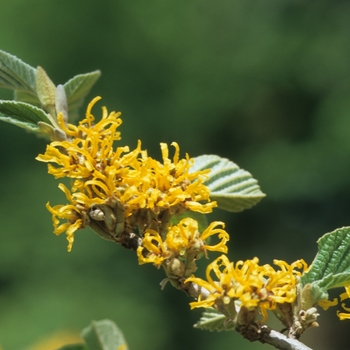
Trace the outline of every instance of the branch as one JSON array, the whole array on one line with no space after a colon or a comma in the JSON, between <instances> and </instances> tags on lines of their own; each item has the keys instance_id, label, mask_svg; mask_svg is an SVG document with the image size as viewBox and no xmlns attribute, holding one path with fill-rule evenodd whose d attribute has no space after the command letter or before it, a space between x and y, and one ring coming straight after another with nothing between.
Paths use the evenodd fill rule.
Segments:
<instances>
[{"instance_id":1,"label":"branch","mask_svg":"<svg viewBox=\"0 0 350 350\"><path fill-rule=\"evenodd\" d=\"M266 343L271 345L278 349L283 350L312 350L312 349L306 346L306 345L295 339L289 338L282 334L276 331L271 329L265 325L264 324L261 328L261 334L258 340L262 343Z\"/></svg>"}]
</instances>

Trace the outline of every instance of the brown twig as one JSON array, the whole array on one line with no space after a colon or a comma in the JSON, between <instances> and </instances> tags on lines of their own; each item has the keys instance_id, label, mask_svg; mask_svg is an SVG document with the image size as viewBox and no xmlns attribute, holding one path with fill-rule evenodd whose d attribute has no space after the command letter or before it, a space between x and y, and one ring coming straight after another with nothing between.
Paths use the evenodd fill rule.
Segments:
<instances>
[{"instance_id":1,"label":"brown twig","mask_svg":"<svg viewBox=\"0 0 350 350\"><path fill-rule=\"evenodd\" d=\"M271 329L265 325L264 324L261 328L261 334L258 340L263 343L269 344L280 350L313 350L307 346L299 341L295 339L289 338L287 337L283 334Z\"/></svg>"}]
</instances>

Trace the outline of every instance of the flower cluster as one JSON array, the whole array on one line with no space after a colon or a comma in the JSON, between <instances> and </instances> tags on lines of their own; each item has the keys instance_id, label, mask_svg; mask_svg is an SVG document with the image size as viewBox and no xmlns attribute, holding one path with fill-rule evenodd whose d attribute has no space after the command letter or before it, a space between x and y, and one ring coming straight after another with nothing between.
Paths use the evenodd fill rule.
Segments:
<instances>
[{"instance_id":1,"label":"flower cluster","mask_svg":"<svg viewBox=\"0 0 350 350\"><path fill-rule=\"evenodd\" d=\"M64 140L51 142L47 147L45 154L39 155L36 159L43 162L54 163L48 165L48 172L57 178L67 177L73 179L71 190L61 184L59 188L64 192L69 203L52 207L47 203L47 208L53 214L54 232L58 235L65 231L69 242L68 250L71 251L75 231L88 225L92 227L97 225L111 237L117 237L127 226L129 230L137 226L143 232L159 221L159 217L165 217L188 210L209 214L217 203L209 201L209 190L203 183L208 171L188 172L194 161L188 155L182 160L179 156L180 150L177 144L173 143L175 150L173 160L169 159L169 153L167 144L161 143L163 163L148 156L146 151L142 150L140 141L135 149L130 151L128 147L121 147L113 148L114 141L120 140L120 134L117 130L121 123L120 113L108 113L107 109L103 107L102 119L97 123L91 112L93 106L101 98L97 97L90 102L87 109L86 116L77 126L70 124L65 124L62 113L58 114L57 121L59 126L66 136ZM60 220L66 220L63 224ZM149 213L145 214L146 209Z\"/></svg>"},{"instance_id":2,"label":"flower cluster","mask_svg":"<svg viewBox=\"0 0 350 350\"><path fill-rule=\"evenodd\" d=\"M259 308L266 321L267 317L267 310L272 310L276 308L277 304L292 303L295 299L297 294L296 290L297 278L302 273L295 269L306 268L306 264L303 260L299 260L290 265L283 261L279 260L274 260L274 264L278 266L280 270L275 270L270 264L258 265L259 260L255 257L253 260L239 261L235 264L228 259L224 254L208 265L206 271L206 280L192 276L185 281L192 282L206 289L210 294L204 298L200 295L197 301L191 303L191 308L204 307L217 307L221 305L227 305L233 302L237 313L243 307L250 310ZM215 278L211 277L213 272Z\"/></svg>"},{"instance_id":3,"label":"flower cluster","mask_svg":"<svg viewBox=\"0 0 350 350\"><path fill-rule=\"evenodd\" d=\"M193 276L197 268L196 260L203 255L207 257L208 250L227 254L229 235L224 229L224 222L214 221L205 228L200 228L198 222L189 216L174 224L171 220L174 215L182 214L188 210L205 214L210 213L217 204L209 199L209 190L204 183L210 170L190 172L194 161L187 154L185 158L180 159L180 149L177 143L171 143L176 151L170 160L168 145L161 142L162 162L158 161L148 156L147 151L142 150L140 140L132 151L127 147L114 147L114 142L120 140L120 133L118 129L121 124L120 113L109 113L103 106L101 120L96 122L91 109L100 98L98 96L89 103L85 118L77 125L67 124L62 113L57 116L60 138L48 144L45 154L38 155L37 160L48 163L48 172L56 178L71 178L71 187L59 184L66 197L68 203L52 206L47 202L47 208L52 214L55 234L67 233L68 251L72 249L75 231L89 226L102 237L121 244L127 248L136 250L140 264L151 263L158 267L163 266L169 281L180 289L187 290L189 295L196 297L196 301L190 303L191 308L204 307L213 307L230 316L239 314L241 310L260 312L266 320L268 310L273 310L284 304L292 304L296 298L298 277L302 274L295 269L308 268L302 259L290 265L283 261L275 260L276 269L269 265L259 265L257 258L245 261L230 262L224 254L208 265L206 272L206 280ZM209 238L214 238L214 242L210 242Z\"/></svg>"}]
</instances>

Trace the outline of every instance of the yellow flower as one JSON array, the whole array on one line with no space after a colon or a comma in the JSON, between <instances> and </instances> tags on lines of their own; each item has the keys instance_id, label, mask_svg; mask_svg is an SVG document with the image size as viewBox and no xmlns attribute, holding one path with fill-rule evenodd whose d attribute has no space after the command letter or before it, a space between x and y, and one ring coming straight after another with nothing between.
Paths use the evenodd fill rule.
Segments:
<instances>
[{"instance_id":1,"label":"yellow flower","mask_svg":"<svg viewBox=\"0 0 350 350\"><path fill-rule=\"evenodd\" d=\"M340 319L341 320L350 319L350 308L345 306L345 303L342 303L341 305L344 310L348 312L347 313L338 311L337 314ZM345 288L345 292L340 295L340 301L343 301L350 298L350 286L346 286Z\"/></svg>"},{"instance_id":2,"label":"yellow flower","mask_svg":"<svg viewBox=\"0 0 350 350\"><path fill-rule=\"evenodd\" d=\"M85 227L84 216L83 211L79 209L79 205L78 201L74 199L68 189L61 183L58 187L66 194L66 198L70 201L71 204L63 205L57 205L52 208L48 202L46 206L52 215L53 222L54 226L54 233L59 236L61 233L66 232L68 243L68 251L71 251L74 240L74 235L75 231L81 228ZM61 224L59 219L64 219L68 221L62 224Z\"/></svg>"},{"instance_id":3,"label":"yellow flower","mask_svg":"<svg viewBox=\"0 0 350 350\"><path fill-rule=\"evenodd\" d=\"M163 163L148 156L146 151L142 150L140 140L135 149L130 152L129 147L121 147L113 148L113 142L120 139L120 134L117 130L121 123L120 113L108 113L106 108L102 107L102 119L97 123L91 112L93 106L101 97L97 97L89 103L86 113L86 117L77 126L70 124L66 125L62 114L58 114L58 125L66 136L64 140L51 142L47 147L45 154L39 155L36 159L43 162L52 163L57 165L48 164L48 172L56 178L68 177L73 179L70 191L64 186L60 184L60 189L65 191L69 204L52 207L48 204L48 209L53 215L53 219L56 235L66 231L70 250L72 246L75 231L88 225L92 226L106 239L109 234L115 238L127 227L135 229L137 225L141 230L141 235L156 222L160 222L165 228L167 223L162 224L162 218L188 210L209 213L216 206L216 202L210 202L208 189L203 183L209 170L188 173L194 161L187 156L183 159L179 158L180 149L177 143L173 143L175 150L173 160L169 159L169 153L167 144L161 143ZM104 212L94 213L102 208L95 205L109 206L109 222L104 221ZM157 218L164 210L168 211L167 215ZM149 210L153 215L145 215L144 210ZM66 223L60 224L60 219L66 219ZM105 237L101 230L107 232ZM122 210L122 215L117 211ZM95 225L95 220L100 221Z\"/></svg>"},{"instance_id":4,"label":"yellow flower","mask_svg":"<svg viewBox=\"0 0 350 350\"><path fill-rule=\"evenodd\" d=\"M168 256L169 258L169 253L166 246L163 242L161 237L158 232L154 231L155 230L148 229L145 234L142 240L142 245L137 249L137 253L139 261L139 264L149 263L153 263L155 266L159 267Z\"/></svg>"},{"instance_id":5,"label":"yellow flower","mask_svg":"<svg viewBox=\"0 0 350 350\"><path fill-rule=\"evenodd\" d=\"M325 311L329 309L327 308L338 305L338 299L336 298L335 297L332 301L328 300L320 300L317 304L322 307Z\"/></svg>"},{"instance_id":6,"label":"yellow flower","mask_svg":"<svg viewBox=\"0 0 350 350\"><path fill-rule=\"evenodd\" d=\"M179 255L181 256L185 255L186 251L191 250L196 256L201 252L206 252L206 250L227 253L228 249L226 244L229 239L228 233L222 229L215 227L220 226L225 227L224 223L217 221L213 222L204 230L202 234L199 232L198 223L197 221L191 218L185 218L176 225L170 227L166 236L165 244L166 244L169 250L173 251L175 255ZM218 234L218 236L221 241L215 245L210 245L206 244L206 240L211 236L216 234Z\"/></svg>"},{"instance_id":7,"label":"yellow flower","mask_svg":"<svg viewBox=\"0 0 350 350\"><path fill-rule=\"evenodd\" d=\"M216 202L211 202L203 204L198 201L209 201L209 190L203 183L206 179L205 175L209 171L202 171L191 173L189 171L193 162L186 154L186 159L179 159L179 147L177 143L173 142L175 153L173 159L173 163L168 157L168 148L167 144L161 143L163 163L149 157L145 151L142 152L142 157L132 164L128 176L121 181L125 184L124 191L120 198L121 202L127 204L135 209L150 209L153 213L158 214L163 210L171 209L173 213L189 209L190 210L205 213L211 212L214 207L216 207Z\"/></svg>"},{"instance_id":8,"label":"yellow flower","mask_svg":"<svg viewBox=\"0 0 350 350\"><path fill-rule=\"evenodd\" d=\"M338 298L334 298L333 301L327 300L322 300L318 302L318 306L319 305L325 310L326 310L330 307L338 305ZM350 319L350 308L345 306L345 303L341 303L342 308L347 312L343 312L337 311L337 316L338 316L340 320L345 320ZM345 292L341 293L339 297L339 298L341 302L345 300L350 298L350 286L345 286Z\"/></svg>"},{"instance_id":9,"label":"yellow flower","mask_svg":"<svg viewBox=\"0 0 350 350\"><path fill-rule=\"evenodd\" d=\"M156 266L160 266L165 259L182 258L187 258L195 260L201 252L206 252L206 250L223 252L227 253L228 247L227 249L226 243L229 239L228 233L222 229L215 227L225 224L221 222L213 222L201 234L198 229L198 222L191 218L185 218L179 222L179 224L169 227L164 241L159 233L151 229L147 229L142 240L142 245L138 248L137 252L140 264L148 263L152 263ZM217 244L212 246L206 244L205 240L210 236L214 235L217 234L221 241Z\"/></svg>"},{"instance_id":10,"label":"yellow flower","mask_svg":"<svg viewBox=\"0 0 350 350\"><path fill-rule=\"evenodd\" d=\"M272 310L276 308L276 304L291 303L296 299L296 276L301 274L294 268L300 268L300 261L290 265L283 261L275 260L274 264L280 267L280 270L276 270L271 266L267 264L262 266L258 265L259 260L255 257L253 260L239 261L235 264L229 261L225 254L209 264L206 270L206 281L193 276L185 281L195 283L209 291L209 296L204 300L201 295L197 301L190 303L191 308L204 307L213 307L218 301L228 305L234 299L239 307L245 306L248 309L259 308L264 316L264 320L268 318L266 310ZM210 275L214 273L215 279Z\"/></svg>"},{"instance_id":11,"label":"yellow flower","mask_svg":"<svg viewBox=\"0 0 350 350\"><path fill-rule=\"evenodd\" d=\"M122 122L119 117L121 113L112 112L108 114L107 109L103 107L102 119L98 123L94 124L94 117L91 113L91 109L100 98L96 96L89 104L86 113L86 118L81 121L78 126L70 124L65 125L62 114L58 114L58 124L68 137L68 141L55 141L48 145L44 155L39 155L36 159L43 162L48 162L55 163L60 167L56 168L49 164L48 167L48 172L58 178L62 177L81 178L89 178L95 170L104 169L113 159L114 152L112 147L115 140L120 140L120 132L116 131Z\"/></svg>"}]
</instances>

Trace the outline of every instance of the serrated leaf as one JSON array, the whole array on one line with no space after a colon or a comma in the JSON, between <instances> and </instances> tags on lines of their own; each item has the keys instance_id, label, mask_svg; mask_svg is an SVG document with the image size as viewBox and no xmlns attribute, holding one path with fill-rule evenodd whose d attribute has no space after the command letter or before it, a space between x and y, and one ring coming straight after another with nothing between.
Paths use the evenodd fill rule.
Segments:
<instances>
[{"instance_id":1,"label":"serrated leaf","mask_svg":"<svg viewBox=\"0 0 350 350\"><path fill-rule=\"evenodd\" d=\"M228 322L226 316L219 312L213 308L207 308L200 319L194 326L196 328L212 331L234 330L235 326L233 322Z\"/></svg>"},{"instance_id":2,"label":"serrated leaf","mask_svg":"<svg viewBox=\"0 0 350 350\"><path fill-rule=\"evenodd\" d=\"M81 335L84 339L88 346L89 350L128 350L126 342L122 333L115 323L109 320L101 320L99 321L92 321L88 327L83 330Z\"/></svg>"},{"instance_id":3,"label":"serrated leaf","mask_svg":"<svg viewBox=\"0 0 350 350\"><path fill-rule=\"evenodd\" d=\"M70 121L77 119L78 115L78 109L83 105L84 99L90 91L92 87L96 82L101 75L101 71L95 71L89 73L77 75L64 84L64 88L67 96L69 117Z\"/></svg>"},{"instance_id":4,"label":"serrated leaf","mask_svg":"<svg viewBox=\"0 0 350 350\"><path fill-rule=\"evenodd\" d=\"M66 345L56 350L91 350L84 344L74 344L70 345Z\"/></svg>"},{"instance_id":5,"label":"serrated leaf","mask_svg":"<svg viewBox=\"0 0 350 350\"><path fill-rule=\"evenodd\" d=\"M305 286L310 283L312 287L312 293L315 299L314 302L327 298L327 290L344 286L350 285L350 227L344 227L326 234L318 240L318 252L308 271L299 279L302 286Z\"/></svg>"},{"instance_id":6,"label":"serrated leaf","mask_svg":"<svg viewBox=\"0 0 350 350\"><path fill-rule=\"evenodd\" d=\"M259 202L265 195L260 189L257 180L254 179L250 173L238 167L236 164L229 160L215 155L204 155L194 158L194 163L191 168L191 172L208 169L212 169L208 176L208 180L205 181L205 185L210 189L210 199L217 202L219 208L232 212L239 212L250 208Z\"/></svg>"},{"instance_id":7,"label":"serrated leaf","mask_svg":"<svg viewBox=\"0 0 350 350\"><path fill-rule=\"evenodd\" d=\"M30 91L35 92L35 81L36 69L25 63L19 59L15 56L1 50L0 51L0 87L16 90Z\"/></svg>"},{"instance_id":8,"label":"serrated leaf","mask_svg":"<svg viewBox=\"0 0 350 350\"><path fill-rule=\"evenodd\" d=\"M321 281L331 275L335 277L339 280L339 276L344 273L346 274L350 273L350 227L344 227L326 234L318 240L318 252L308 271L301 277L301 283L303 285L317 281Z\"/></svg>"},{"instance_id":9,"label":"serrated leaf","mask_svg":"<svg viewBox=\"0 0 350 350\"><path fill-rule=\"evenodd\" d=\"M34 132L41 132L38 126L38 122L42 121L48 124L52 124L48 118L46 113L41 109L26 103L14 101L0 101L0 120L7 122Z\"/></svg>"}]
</instances>

